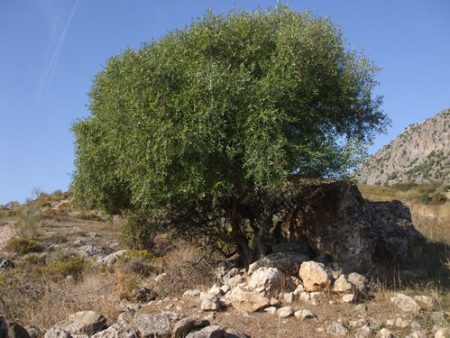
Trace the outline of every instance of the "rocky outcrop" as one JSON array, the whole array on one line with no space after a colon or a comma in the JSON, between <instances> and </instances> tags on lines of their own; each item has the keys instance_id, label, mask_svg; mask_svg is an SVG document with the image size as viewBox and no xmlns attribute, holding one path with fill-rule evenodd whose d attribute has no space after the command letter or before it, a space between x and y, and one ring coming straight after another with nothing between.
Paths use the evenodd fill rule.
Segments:
<instances>
[{"instance_id":1,"label":"rocky outcrop","mask_svg":"<svg viewBox=\"0 0 450 338\"><path fill-rule=\"evenodd\" d=\"M414 124L409 127L391 142L368 159L365 163L358 171L358 180L364 184L389 184L411 182L421 183L432 181L437 181L446 183L450 183L450 108L421 123Z\"/></svg>"},{"instance_id":2,"label":"rocky outcrop","mask_svg":"<svg viewBox=\"0 0 450 338\"><path fill-rule=\"evenodd\" d=\"M85 334L92 335L106 328L106 318L103 316L93 311L81 311L76 313L72 314L65 320L55 325L55 329L56 328L63 330L73 335Z\"/></svg>"},{"instance_id":3,"label":"rocky outcrop","mask_svg":"<svg viewBox=\"0 0 450 338\"><path fill-rule=\"evenodd\" d=\"M286 211L287 216L281 226L281 233L285 242L306 242L315 257L320 257L322 261L328 261L338 262L347 271L365 271L382 258L391 261L406 262L419 257L426 239L414 228L408 208L398 201L388 202L371 202L364 200L356 187L342 182L331 183L301 187L293 198L295 207Z\"/></svg>"}]
</instances>

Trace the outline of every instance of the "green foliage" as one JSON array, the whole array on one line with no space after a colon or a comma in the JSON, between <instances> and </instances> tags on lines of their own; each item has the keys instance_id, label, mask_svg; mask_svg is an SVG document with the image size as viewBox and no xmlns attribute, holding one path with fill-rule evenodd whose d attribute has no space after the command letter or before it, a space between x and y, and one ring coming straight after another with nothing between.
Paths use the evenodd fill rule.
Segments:
<instances>
[{"instance_id":1,"label":"green foliage","mask_svg":"<svg viewBox=\"0 0 450 338\"><path fill-rule=\"evenodd\" d=\"M110 59L104 70L97 75L90 94L90 117L75 124L73 128L76 139L76 168L72 188L76 202L87 207L101 207L111 213L131 208L159 222L161 218L193 220L182 215L193 211L219 210L226 219L239 217L238 207L247 197L252 199L283 187L294 177L341 177L358 163L374 133L384 128L387 120L379 109L381 99L372 97L375 68L367 58L345 48L345 41L341 33L328 19L318 18L306 13L300 14L285 7L280 7L267 12L238 12L223 16L208 14L185 29L176 31L137 50L128 50ZM196 218L198 223L213 223L212 216L204 222Z\"/></svg>"},{"instance_id":2,"label":"green foliage","mask_svg":"<svg viewBox=\"0 0 450 338\"><path fill-rule=\"evenodd\" d=\"M154 244L154 238L157 232L155 228L151 224L145 217L141 217L137 215L132 214L129 215L127 223L124 226L122 233L122 239L125 243L125 244L134 249L139 249L128 251L131 252L148 252L141 249L151 249Z\"/></svg>"},{"instance_id":3,"label":"green foliage","mask_svg":"<svg viewBox=\"0 0 450 338\"><path fill-rule=\"evenodd\" d=\"M28 253L35 252L41 252L43 248L42 247L38 242L32 239L26 238L12 238L14 239L10 239L6 242L5 249L8 251L23 255Z\"/></svg>"},{"instance_id":4,"label":"green foliage","mask_svg":"<svg viewBox=\"0 0 450 338\"><path fill-rule=\"evenodd\" d=\"M55 280L62 279L70 275L76 280L78 280L82 278L83 273L86 269L88 264L84 258L80 257L71 257L58 260L53 263L40 268L41 273L43 273L51 278Z\"/></svg>"}]
</instances>

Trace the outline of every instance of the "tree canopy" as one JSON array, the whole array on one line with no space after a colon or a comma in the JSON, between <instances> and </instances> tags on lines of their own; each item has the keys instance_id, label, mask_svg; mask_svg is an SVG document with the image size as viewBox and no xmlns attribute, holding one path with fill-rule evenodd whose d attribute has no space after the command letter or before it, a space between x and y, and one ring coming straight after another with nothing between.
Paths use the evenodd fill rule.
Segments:
<instances>
[{"instance_id":1,"label":"tree canopy","mask_svg":"<svg viewBox=\"0 0 450 338\"><path fill-rule=\"evenodd\" d=\"M246 250L260 251L252 238L259 232L264 240L268 235L272 216L264 206L269 193L283 188L287 183L299 177L318 177L339 178L355 166L374 134L384 128L387 119L380 109L381 99L373 95L376 68L364 55L348 50L341 32L330 20L291 10L286 7L278 7L266 12L236 12L225 15L207 14L184 29L175 31L136 50L129 49L110 59L104 69L96 77L90 93L90 116L74 125L76 141L76 168L72 188L75 198L86 206L101 207L112 213L129 209L154 220L166 220L168 224L183 224L183 228L206 235L203 224L209 224L208 229L219 231L223 238L236 244L241 255ZM249 200L262 214L244 211ZM247 262L253 258L247 251Z\"/></svg>"}]
</instances>

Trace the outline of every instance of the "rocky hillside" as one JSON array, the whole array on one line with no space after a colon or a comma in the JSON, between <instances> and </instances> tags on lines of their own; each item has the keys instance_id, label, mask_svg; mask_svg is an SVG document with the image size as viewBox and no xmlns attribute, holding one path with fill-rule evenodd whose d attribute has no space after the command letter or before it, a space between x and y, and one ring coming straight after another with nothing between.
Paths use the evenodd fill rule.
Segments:
<instances>
[{"instance_id":1,"label":"rocky hillside","mask_svg":"<svg viewBox=\"0 0 450 338\"><path fill-rule=\"evenodd\" d=\"M359 171L359 181L364 184L382 184L407 183L411 182L420 183L435 181L446 183L450 183L450 109L447 109L434 116L420 123L411 125L395 139L367 160L365 164Z\"/></svg>"}]
</instances>

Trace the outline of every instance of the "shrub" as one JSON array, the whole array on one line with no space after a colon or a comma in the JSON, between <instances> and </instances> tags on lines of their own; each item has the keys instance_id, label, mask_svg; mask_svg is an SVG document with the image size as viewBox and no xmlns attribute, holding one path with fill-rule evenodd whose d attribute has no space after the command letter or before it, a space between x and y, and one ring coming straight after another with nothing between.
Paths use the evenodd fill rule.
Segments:
<instances>
[{"instance_id":1,"label":"shrub","mask_svg":"<svg viewBox=\"0 0 450 338\"><path fill-rule=\"evenodd\" d=\"M43 247L36 241L32 239L26 238L12 238L14 239L10 239L6 242L5 249L8 251L23 255L28 253L35 252L39 252L43 250Z\"/></svg>"},{"instance_id":2,"label":"shrub","mask_svg":"<svg viewBox=\"0 0 450 338\"><path fill-rule=\"evenodd\" d=\"M448 199L445 193L438 191L436 191L430 195L430 203L435 204L441 204L447 202Z\"/></svg>"},{"instance_id":3,"label":"shrub","mask_svg":"<svg viewBox=\"0 0 450 338\"><path fill-rule=\"evenodd\" d=\"M47 275L51 278L55 280L62 279L68 276L72 276L76 280L81 280L83 273L88 266L87 262L84 258L80 257L71 257L69 258L64 258L46 266L42 267L42 272Z\"/></svg>"}]
</instances>

